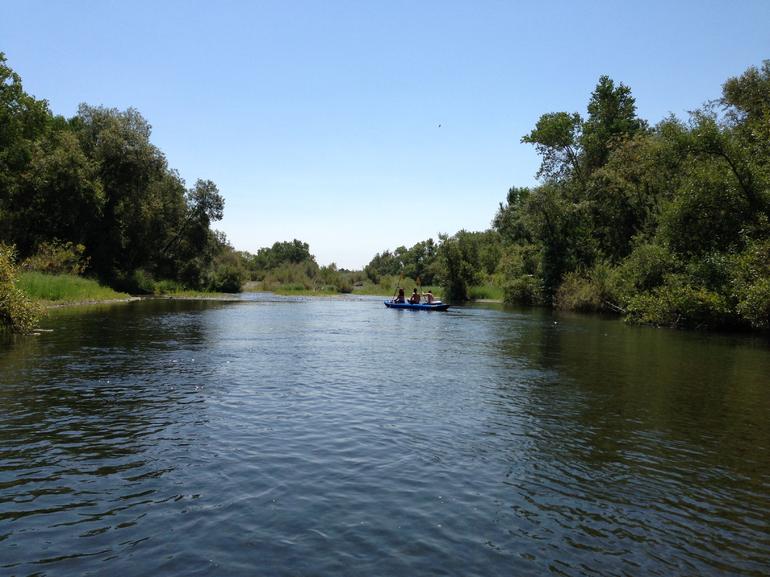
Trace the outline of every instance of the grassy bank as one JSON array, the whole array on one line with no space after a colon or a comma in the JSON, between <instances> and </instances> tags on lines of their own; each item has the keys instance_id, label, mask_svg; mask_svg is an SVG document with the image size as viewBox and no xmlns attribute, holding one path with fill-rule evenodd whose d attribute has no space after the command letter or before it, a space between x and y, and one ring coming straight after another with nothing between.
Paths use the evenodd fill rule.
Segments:
<instances>
[{"instance_id":1,"label":"grassy bank","mask_svg":"<svg viewBox=\"0 0 770 577\"><path fill-rule=\"evenodd\" d=\"M30 298L45 304L61 304L73 302L83 302L113 300L131 298L127 293L118 292L108 287L103 286L94 280L72 275L61 274L57 275L45 274L37 272L24 272L19 275L16 286Z\"/></svg>"}]
</instances>

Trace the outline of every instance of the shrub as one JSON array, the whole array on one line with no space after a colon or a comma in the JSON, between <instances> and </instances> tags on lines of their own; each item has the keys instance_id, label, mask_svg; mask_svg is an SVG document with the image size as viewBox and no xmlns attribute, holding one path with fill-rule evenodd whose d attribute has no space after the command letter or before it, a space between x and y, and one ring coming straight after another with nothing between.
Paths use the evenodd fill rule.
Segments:
<instances>
[{"instance_id":1,"label":"shrub","mask_svg":"<svg viewBox=\"0 0 770 577\"><path fill-rule=\"evenodd\" d=\"M609 282L612 286L611 291L615 297L623 304L627 304L632 295L650 291L663 284L665 276L676 271L679 265L675 258L666 247L655 244L643 244L636 247L632 253L628 256L612 274Z\"/></svg>"},{"instance_id":2,"label":"shrub","mask_svg":"<svg viewBox=\"0 0 770 577\"><path fill-rule=\"evenodd\" d=\"M504 296L504 292L501 287L490 284L483 285L475 286L469 288L469 297L474 300L501 300Z\"/></svg>"},{"instance_id":3,"label":"shrub","mask_svg":"<svg viewBox=\"0 0 770 577\"><path fill-rule=\"evenodd\" d=\"M740 316L748 321L752 327L762 329L770 329L770 278L763 278L745 288L741 299L737 306L737 311Z\"/></svg>"},{"instance_id":4,"label":"shrub","mask_svg":"<svg viewBox=\"0 0 770 577\"><path fill-rule=\"evenodd\" d=\"M42 313L42 308L31 300L20 290L16 286L16 268L14 262L14 248L0 243L0 327L4 327L18 333L30 333L37 324Z\"/></svg>"},{"instance_id":5,"label":"shrub","mask_svg":"<svg viewBox=\"0 0 770 577\"><path fill-rule=\"evenodd\" d=\"M507 282L503 287L504 301L510 304L535 305L543 304L544 300L542 284L537 278L532 275L523 275Z\"/></svg>"},{"instance_id":6,"label":"shrub","mask_svg":"<svg viewBox=\"0 0 770 577\"><path fill-rule=\"evenodd\" d=\"M555 303L556 307L565 310L584 312L622 312L622 308L617 303L618 299L616 286L617 278L616 271L607 262L598 262L585 275L574 272L567 273L556 294Z\"/></svg>"},{"instance_id":7,"label":"shrub","mask_svg":"<svg viewBox=\"0 0 770 577\"><path fill-rule=\"evenodd\" d=\"M158 295L171 294L181 292L185 290L185 287L180 283L176 281L170 280L161 280L154 283L154 294Z\"/></svg>"},{"instance_id":8,"label":"shrub","mask_svg":"<svg viewBox=\"0 0 770 577\"><path fill-rule=\"evenodd\" d=\"M234 293L241 292L243 277L241 269L236 266L226 264L218 267L214 272L209 283L208 289L215 292Z\"/></svg>"},{"instance_id":9,"label":"shrub","mask_svg":"<svg viewBox=\"0 0 770 577\"><path fill-rule=\"evenodd\" d=\"M113 284L116 290L134 294L155 294L155 282L149 273L141 269L137 269L132 272L125 274L116 278Z\"/></svg>"},{"instance_id":10,"label":"shrub","mask_svg":"<svg viewBox=\"0 0 770 577\"><path fill-rule=\"evenodd\" d=\"M39 245L35 254L22 262L20 269L27 271L35 271L50 274L62 274L81 275L86 269L90 259L84 256L85 246L81 244L75 244L71 242L61 243L57 241L52 242L44 242Z\"/></svg>"},{"instance_id":11,"label":"shrub","mask_svg":"<svg viewBox=\"0 0 770 577\"><path fill-rule=\"evenodd\" d=\"M710 327L722 327L740 324L728 302L724 296L703 287L691 286L681 277L673 275L666 279L665 284L651 292L639 294L631 298L627 308L627 320L634 323L649 324L658 326L703 328Z\"/></svg>"},{"instance_id":12,"label":"shrub","mask_svg":"<svg viewBox=\"0 0 770 577\"><path fill-rule=\"evenodd\" d=\"M743 253L737 258L731 281L731 287L737 301L736 308L739 315L755 328L766 329L770 328L770 239L750 242Z\"/></svg>"}]
</instances>

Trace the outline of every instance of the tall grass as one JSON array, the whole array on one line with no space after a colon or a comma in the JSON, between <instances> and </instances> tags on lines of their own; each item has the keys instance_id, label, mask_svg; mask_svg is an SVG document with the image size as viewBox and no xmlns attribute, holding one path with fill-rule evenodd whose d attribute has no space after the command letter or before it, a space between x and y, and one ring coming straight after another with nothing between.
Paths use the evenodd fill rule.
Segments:
<instances>
[{"instance_id":1,"label":"tall grass","mask_svg":"<svg viewBox=\"0 0 770 577\"><path fill-rule=\"evenodd\" d=\"M110 288L100 285L94 280L72 275L61 274L53 275L36 272L26 272L20 274L17 280L17 287L32 299L59 303L64 302L97 301L128 298L129 294L117 292Z\"/></svg>"},{"instance_id":2,"label":"tall grass","mask_svg":"<svg viewBox=\"0 0 770 577\"><path fill-rule=\"evenodd\" d=\"M490 284L485 285L469 287L468 291L468 295L471 300L491 300L502 301L504 298L504 291L503 287Z\"/></svg>"}]
</instances>

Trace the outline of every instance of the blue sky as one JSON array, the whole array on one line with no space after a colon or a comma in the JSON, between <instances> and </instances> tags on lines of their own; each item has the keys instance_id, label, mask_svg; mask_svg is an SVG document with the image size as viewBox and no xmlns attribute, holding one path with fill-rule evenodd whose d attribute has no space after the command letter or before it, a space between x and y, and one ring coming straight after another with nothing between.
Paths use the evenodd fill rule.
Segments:
<instances>
[{"instance_id":1,"label":"blue sky","mask_svg":"<svg viewBox=\"0 0 770 577\"><path fill-rule=\"evenodd\" d=\"M770 0L504 2L500 1L222 1L0 0L0 48L31 94L48 100L53 113L72 117L80 102L124 109L134 106L153 126L152 139L190 186L199 178L214 180L226 200L225 219L217 224L237 249L252 251L293 237L308 242L319 263L361 269L375 253L457 230L486 230L510 186L533 185L539 161L532 147L519 142L543 113L563 110L584 113L590 93L603 73L631 87L640 115L654 124L670 113L681 116L720 95L721 83L770 57Z\"/></svg>"}]
</instances>

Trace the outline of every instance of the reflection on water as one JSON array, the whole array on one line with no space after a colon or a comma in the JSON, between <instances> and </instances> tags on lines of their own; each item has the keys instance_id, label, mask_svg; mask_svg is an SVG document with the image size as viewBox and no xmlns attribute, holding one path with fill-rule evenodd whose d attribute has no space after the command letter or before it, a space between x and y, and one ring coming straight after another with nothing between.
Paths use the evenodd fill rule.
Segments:
<instances>
[{"instance_id":1,"label":"reflection on water","mask_svg":"<svg viewBox=\"0 0 770 577\"><path fill-rule=\"evenodd\" d=\"M512 575L592 575L765 574L770 566L770 349L766 341L627 327L616 321L494 308L464 308L445 314L387 310L378 299L291 299L246 295L246 303L150 302L54 313L48 322L53 332L0 345L0 575Z\"/></svg>"}]
</instances>

